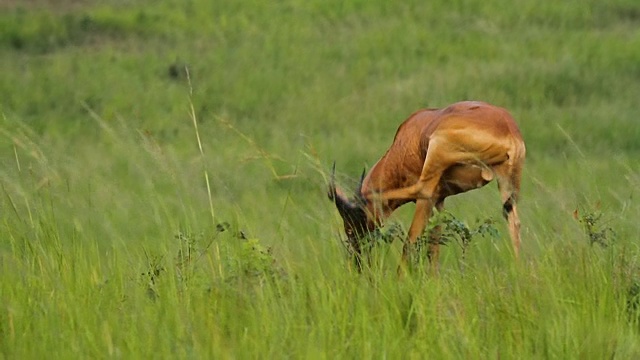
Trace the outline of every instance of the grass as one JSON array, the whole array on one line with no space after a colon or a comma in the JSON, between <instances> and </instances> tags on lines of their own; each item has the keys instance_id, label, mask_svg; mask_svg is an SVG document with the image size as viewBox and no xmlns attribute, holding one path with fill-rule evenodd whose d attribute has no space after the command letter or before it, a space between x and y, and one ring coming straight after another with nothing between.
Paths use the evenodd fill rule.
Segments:
<instances>
[{"instance_id":1,"label":"grass","mask_svg":"<svg viewBox=\"0 0 640 360\"><path fill-rule=\"evenodd\" d=\"M375 358L569 358L638 357L638 207L634 202L640 182L637 113L640 8L634 1L506 2L500 0L386 3L374 1L325 2L289 0L281 3L167 0L93 4L89 2L7 2L0 6L0 188L0 358L168 357L173 358ZM359 275L350 265L340 238L341 222L324 192L329 165L336 159L340 184L352 188L363 166L370 166L385 152L399 123L418 107L445 105L463 99L479 99L507 107L518 120L528 146L520 210L523 224L523 260L514 263L495 185L448 200L447 205L459 232L490 219L499 236L474 236L464 251L453 241L441 251L441 276L433 277L418 269L400 281L395 274L401 241L374 247L370 269ZM391 219L401 229L408 225L413 209L409 204Z\"/></svg>"}]
</instances>

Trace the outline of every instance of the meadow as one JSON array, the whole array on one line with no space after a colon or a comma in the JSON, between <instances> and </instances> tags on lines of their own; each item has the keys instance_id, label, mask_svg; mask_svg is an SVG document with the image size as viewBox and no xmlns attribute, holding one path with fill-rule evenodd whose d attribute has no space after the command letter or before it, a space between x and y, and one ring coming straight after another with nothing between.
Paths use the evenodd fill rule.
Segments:
<instances>
[{"instance_id":1,"label":"meadow","mask_svg":"<svg viewBox=\"0 0 640 360\"><path fill-rule=\"evenodd\" d=\"M0 9L0 358L497 358L640 358L640 205L640 123L637 115L640 86L640 3L634 0L552 0L347 1L115 0L100 2L76 0L3 0ZM462 100L483 100L509 109L519 124L528 147L520 208L523 244L519 262L514 259L495 184L447 200L447 210L468 230L490 221L491 235L476 234L464 251L454 239L441 250L440 275L427 274L420 263L402 280L396 274L402 240L373 247L370 266L358 274L344 248L341 219L325 192L332 161L337 163L339 185L352 190L363 167L371 167L390 145L397 126L417 108L443 106ZM413 205L406 205L392 217L387 231L408 228Z\"/></svg>"}]
</instances>

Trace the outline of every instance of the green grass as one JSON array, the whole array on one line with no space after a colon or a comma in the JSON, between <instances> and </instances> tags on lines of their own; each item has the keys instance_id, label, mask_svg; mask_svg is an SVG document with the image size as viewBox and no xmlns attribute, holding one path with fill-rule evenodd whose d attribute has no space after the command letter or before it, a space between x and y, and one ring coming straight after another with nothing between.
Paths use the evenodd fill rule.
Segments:
<instances>
[{"instance_id":1,"label":"green grass","mask_svg":"<svg viewBox=\"0 0 640 360\"><path fill-rule=\"evenodd\" d=\"M395 4L378 1L262 1L138 1L90 2L8 1L0 9L0 358L161 358L637 358L640 354L638 315L640 207L636 204L640 182L640 126L637 120L637 96L640 92L640 6L634 1L411 1ZM510 109L520 125L528 147L521 206L523 259L514 263L495 185L447 200L447 209L467 225L492 217L500 237L474 237L464 257L453 242L441 251L441 275L435 278L418 269L400 280L395 274L401 242L374 248L371 268L359 275L350 265L340 238L341 220L326 196L325 180L331 163L337 160L340 184L351 189L363 166L372 166L389 146L396 128L414 109L444 105L464 99L484 100ZM413 212L408 204L391 219L406 228ZM610 246L589 243L601 231ZM595 219L595 226L584 227L586 219ZM203 146L199 149L193 117Z\"/></svg>"}]
</instances>

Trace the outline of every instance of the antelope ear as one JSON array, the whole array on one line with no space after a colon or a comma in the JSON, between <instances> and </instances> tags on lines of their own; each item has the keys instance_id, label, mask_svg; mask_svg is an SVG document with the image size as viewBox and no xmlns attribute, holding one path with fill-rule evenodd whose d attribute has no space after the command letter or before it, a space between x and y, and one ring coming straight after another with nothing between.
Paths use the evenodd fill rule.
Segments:
<instances>
[{"instance_id":1,"label":"antelope ear","mask_svg":"<svg viewBox=\"0 0 640 360\"><path fill-rule=\"evenodd\" d=\"M336 187L335 182L335 162L334 162L328 190L328 198L335 203L336 206L341 215L347 214L350 210L354 208L355 206L344 194L341 190Z\"/></svg>"},{"instance_id":2,"label":"antelope ear","mask_svg":"<svg viewBox=\"0 0 640 360\"><path fill-rule=\"evenodd\" d=\"M362 186L365 178L366 172L366 168L364 168L362 173L360 179L357 192L358 191L360 193L362 189Z\"/></svg>"}]
</instances>

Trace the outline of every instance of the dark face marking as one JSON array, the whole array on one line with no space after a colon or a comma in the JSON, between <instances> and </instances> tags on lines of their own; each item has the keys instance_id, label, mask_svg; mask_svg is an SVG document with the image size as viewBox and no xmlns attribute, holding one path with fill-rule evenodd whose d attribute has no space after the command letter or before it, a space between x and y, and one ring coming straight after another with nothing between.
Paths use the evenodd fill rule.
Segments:
<instances>
[{"instance_id":1,"label":"dark face marking","mask_svg":"<svg viewBox=\"0 0 640 360\"><path fill-rule=\"evenodd\" d=\"M356 206L341 213L343 220L345 229L345 233L349 239L354 241L363 236L368 232L368 225L369 221L364 208L360 206Z\"/></svg>"}]
</instances>

